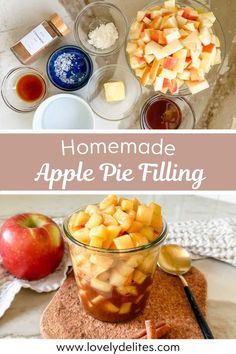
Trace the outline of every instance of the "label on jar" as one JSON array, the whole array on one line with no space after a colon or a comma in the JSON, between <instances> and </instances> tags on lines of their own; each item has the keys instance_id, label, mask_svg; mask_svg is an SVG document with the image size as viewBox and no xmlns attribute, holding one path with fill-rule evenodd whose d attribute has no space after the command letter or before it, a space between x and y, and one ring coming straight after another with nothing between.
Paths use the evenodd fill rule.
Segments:
<instances>
[{"instance_id":1,"label":"label on jar","mask_svg":"<svg viewBox=\"0 0 236 354\"><path fill-rule=\"evenodd\" d=\"M47 31L42 24L41 24L36 27L29 33L25 36L20 41L25 48L29 53L31 55L33 55L49 44L53 39L53 38Z\"/></svg>"}]
</instances>

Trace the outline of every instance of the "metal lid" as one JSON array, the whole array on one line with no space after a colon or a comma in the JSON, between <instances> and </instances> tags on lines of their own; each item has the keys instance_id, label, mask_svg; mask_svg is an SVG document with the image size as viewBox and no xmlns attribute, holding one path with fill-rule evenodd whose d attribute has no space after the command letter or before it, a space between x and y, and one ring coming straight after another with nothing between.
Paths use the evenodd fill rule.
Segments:
<instances>
[{"instance_id":1,"label":"metal lid","mask_svg":"<svg viewBox=\"0 0 236 354\"><path fill-rule=\"evenodd\" d=\"M49 19L49 20L54 26L60 34L61 36L65 36L69 34L70 32L70 30L64 22L60 17L59 15L55 13Z\"/></svg>"}]
</instances>

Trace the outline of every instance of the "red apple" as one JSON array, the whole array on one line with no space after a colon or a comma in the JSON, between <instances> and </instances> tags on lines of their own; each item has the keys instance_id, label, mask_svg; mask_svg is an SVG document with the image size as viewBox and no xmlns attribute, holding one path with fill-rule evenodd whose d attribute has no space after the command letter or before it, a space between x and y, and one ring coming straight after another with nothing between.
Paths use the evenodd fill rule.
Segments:
<instances>
[{"instance_id":1,"label":"red apple","mask_svg":"<svg viewBox=\"0 0 236 354\"><path fill-rule=\"evenodd\" d=\"M43 278L53 272L58 266L62 259L64 251L64 244L61 232L56 223L48 217L41 214L34 214L27 213L15 215L4 222L0 230L0 253L4 266L10 273L19 278L30 280L35 280Z\"/></svg>"}]
</instances>

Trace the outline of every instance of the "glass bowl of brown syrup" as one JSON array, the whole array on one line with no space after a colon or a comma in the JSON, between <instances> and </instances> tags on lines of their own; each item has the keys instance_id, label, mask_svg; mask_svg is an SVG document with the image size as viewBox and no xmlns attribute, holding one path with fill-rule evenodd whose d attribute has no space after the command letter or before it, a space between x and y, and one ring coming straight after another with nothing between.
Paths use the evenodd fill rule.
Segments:
<instances>
[{"instance_id":1,"label":"glass bowl of brown syrup","mask_svg":"<svg viewBox=\"0 0 236 354\"><path fill-rule=\"evenodd\" d=\"M185 98L181 97L167 96L159 95L155 95L148 99L143 106L141 112L140 119L140 123L141 129L152 129L156 130L169 129L194 129L196 120L194 111L191 105Z\"/></svg>"},{"instance_id":2,"label":"glass bowl of brown syrup","mask_svg":"<svg viewBox=\"0 0 236 354\"><path fill-rule=\"evenodd\" d=\"M45 98L47 95L47 83L45 79L41 73L34 69L29 67L21 67L10 70L4 78L2 83L1 92L2 97L6 105L13 110L17 112L30 112L36 109L39 105Z\"/></svg>"}]
</instances>

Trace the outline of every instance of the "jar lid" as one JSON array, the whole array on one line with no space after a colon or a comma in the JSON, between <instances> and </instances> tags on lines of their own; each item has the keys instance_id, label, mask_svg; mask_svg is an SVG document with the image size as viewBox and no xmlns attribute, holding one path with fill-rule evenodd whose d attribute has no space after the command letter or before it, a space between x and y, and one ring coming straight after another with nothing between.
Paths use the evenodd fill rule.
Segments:
<instances>
[{"instance_id":1,"label":"jar lid","mask_svg":"<svg viewBox=\"0 0 236 354\"><path fill-rule=\"evenodd\" d=\"M49 20L56 28L61 35L64 36L68 35L70 32L70 30L64 22L60 17L59 15L55 13L49 19Z\"/></svg>"}]
</instances>

